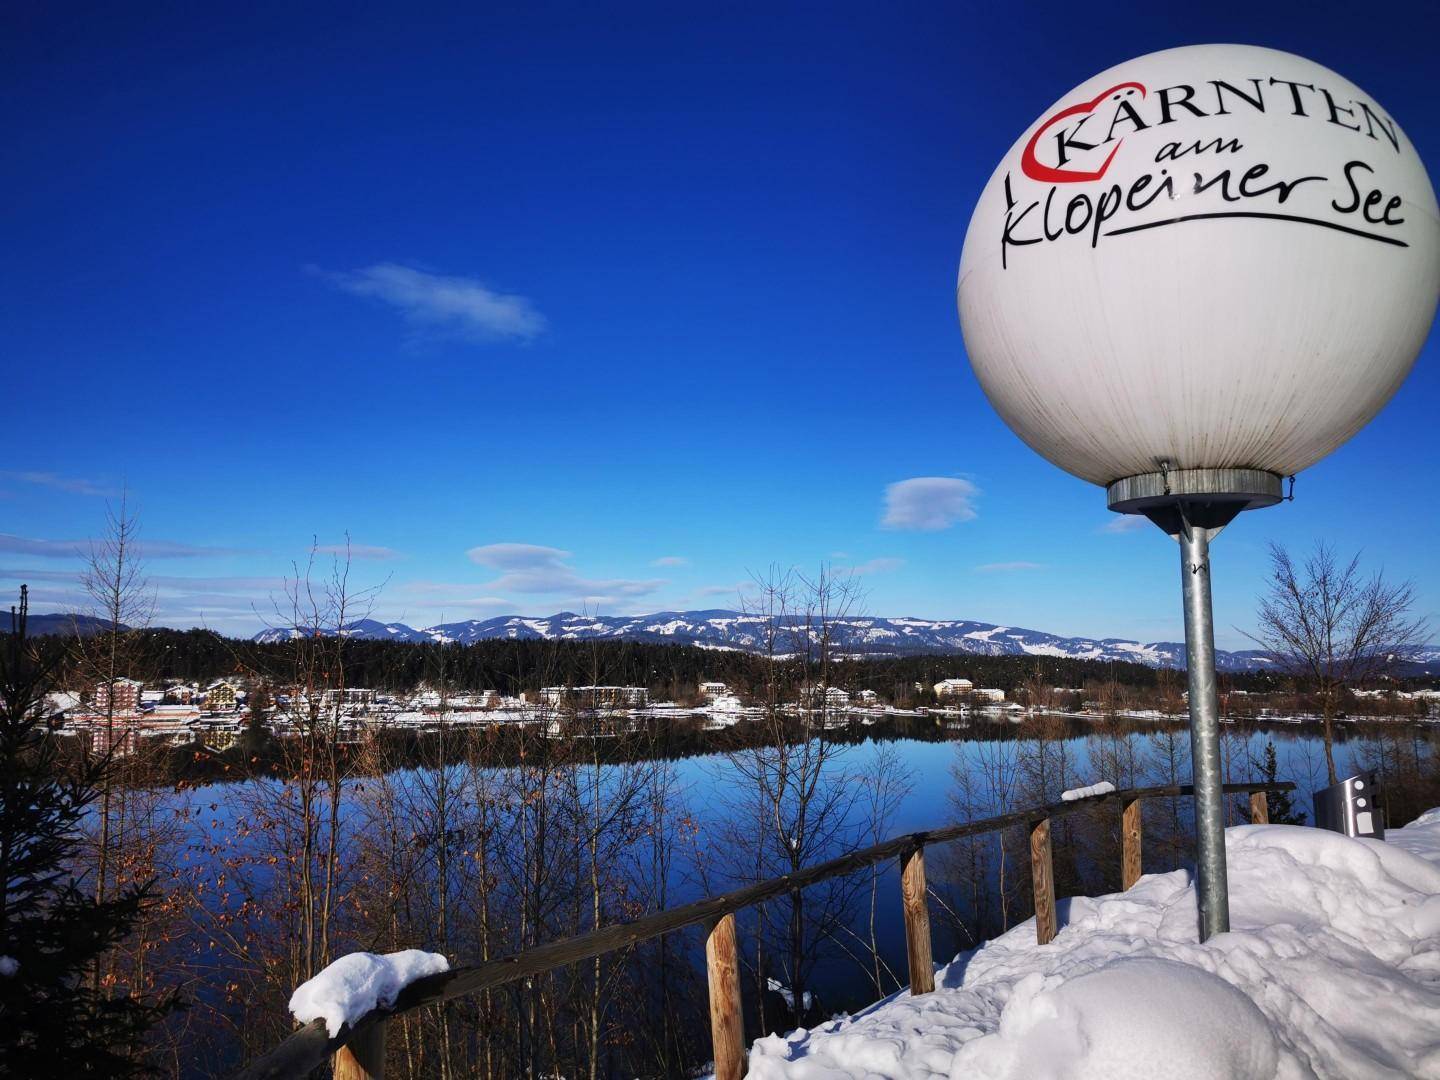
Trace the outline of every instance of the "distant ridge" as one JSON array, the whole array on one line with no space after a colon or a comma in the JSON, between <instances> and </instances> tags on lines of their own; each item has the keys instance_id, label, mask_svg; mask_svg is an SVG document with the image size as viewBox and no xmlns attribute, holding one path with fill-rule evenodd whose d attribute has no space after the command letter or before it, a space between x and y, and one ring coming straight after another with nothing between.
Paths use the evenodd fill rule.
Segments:
<instances>
[{"instance_id":1,"label":"distant ridge","mask_svg":"<svg viewBox=\"0 0 1440 1080\"><path fill-rule=\"evenodd\" d=\"M111 624L108 620L77 613L52 613L48 614L30 614L27 619L27 633L34 636L75 636L88 637L108 630ZM0 617L0 632L10 632L11 628L9 613L5 611ZM130 629L121 623L119 628L123 631Z\"/></svg>"},{"instance_id":2,"label":"distant ridge","mask_svg":"<svg viewBox=\"0 0 1440 1080\"><path fill-rule=\"evenodd\" d=\"M415 628L403 623L364 619L345 625L345 636L358 640L384 640L417 643L438 642L470 643L487 640L627 640L754 652L763 650L766 618L728 609L667 611L635 616L595 616L564 612L542 617L507 615ZM853 617L835 621L837 646L845 653L868 656L936 655L1043 656L1137 663L1153 667L1184 668L1185 646L1177 642L1140 642L1119 638L1066 637L1024 628L967 620L934 620L914 618ZM28 627L32 635L90 636L107 628L105 620L77 613L31 614ZM1215 651L1219 671L1261 671L1274 665L1261 650ZM1440 667L1440 646L1427 644L1405 674L1426 674ZM253 635L253 642L274 643L292 639L304 631L270 628ZM9 625L0 617L0 631L8 631Z\"/></svg>"},{"instance_id":3,"label":"distant ridge","mask_svg":"<svg viewBox=\"0 0 1440 1080\"><path fill-rule=\"evenodd\" d=\"M356 639L464 643L495 639L577 640L620 639L753 651L763 649L766 618L734 611L717 609L694 611L667 611L638 616L593 616L564 612L544 617L510 615L441 624L420 629L404 624L364 620L346 625L345 635ZM843 651L875 656L930 654L1026 655L1140 663L1155 667L1184 667L1184 643L1065 637L1029 629L967 620L932 620L912 618L855 617L837 620L837 642ZM1217 651L1217 666L1226 671L1262 670L1271 663L1263 651ZM274 627L255 635L256 642L275 642L289 639L298 632Z\"/></svg>"}]
</instances>

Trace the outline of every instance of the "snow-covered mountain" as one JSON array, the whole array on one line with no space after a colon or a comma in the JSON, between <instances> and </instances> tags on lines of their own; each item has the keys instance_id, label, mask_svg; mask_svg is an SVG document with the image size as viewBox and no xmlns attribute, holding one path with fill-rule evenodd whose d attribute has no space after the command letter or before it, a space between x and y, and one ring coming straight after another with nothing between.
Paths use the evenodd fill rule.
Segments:
<instances>
[{"instance_id":1,"label":"snow-covered mountain","mask_svg":"<svg viewBox=\"0 0 1440 1080\"><path fill-rule=\"evenodd\" d=\"M761 651L769 633L767 617L726 610L683 611L669 611L640 616L594 616L563 612L545 617L502 616L415 629L402 623L381 623L369 619L346 626L345 635L359 639L471 643L491 639L581 640L603 638L691 644L706 647ZM838 620L838 645L846 652L875 656L932 653L964 653L986 655L1026 655L1137 662L1153 666L1184 667L1184 643L1065 637L1034 630L967 620L934 620L911 618L858 617ZM1222 670L1253 670L1265 668L1269 660L1257 650L1217 651L1217 666ZM799 625L777 626L776 651L794 651ZM269 629L256 636L257 641L279 641L293 635L292 631Z\"/></svg>"},{"instance_id":2,"label":"snow-covered mountain","mask_svg":"<svg viewBox=\"0 0 1440 1080\"><path fill-rule=\"evenodd\" d=\"M370 619L363 619L346 625L344 631L345 637L367 640L391 640L411 642L429 642L439 640L430 630L417 630L402 623L383 623ZM305 635L305 630L273 627L257 633L253 639L258 642L273 643L288 640Z\"/></svg>"}]
</instances>

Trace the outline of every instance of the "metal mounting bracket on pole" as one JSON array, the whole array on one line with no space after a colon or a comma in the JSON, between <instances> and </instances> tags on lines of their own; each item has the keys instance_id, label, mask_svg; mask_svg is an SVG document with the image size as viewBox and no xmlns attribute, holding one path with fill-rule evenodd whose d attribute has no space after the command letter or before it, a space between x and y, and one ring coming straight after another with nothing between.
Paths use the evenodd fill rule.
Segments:
<instances>
[{"instance_id":1,"label":"metal mounting bracket on pole","mask_svg":"<svg viewBox=\"0 0 1440 1080\"><path fill-rule=\"evenodd\" d=\"M1144 515L1179 543L1184 611L1191 748L1197 842L1197 883L1201 940L1229 930L1228 887L1224 840L1223 778L1221 773L1218 688L1215 659L1209 544L1243 510L1274 505L1283 500L1282 477L1261 470L1174 470L1164 462L1159 472L1128 477L1108 485L1109 506L1114 511Z\"/></svg>"}]
</instances>

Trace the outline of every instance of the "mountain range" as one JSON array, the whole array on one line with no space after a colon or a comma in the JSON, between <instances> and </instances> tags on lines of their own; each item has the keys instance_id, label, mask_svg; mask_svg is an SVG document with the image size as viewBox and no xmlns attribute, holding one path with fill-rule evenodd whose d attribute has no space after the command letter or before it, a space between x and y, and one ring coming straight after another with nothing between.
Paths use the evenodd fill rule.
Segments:
<instances>
[{"instance_id":1,"label":"mountain range","mask_svg":"<svg viewBox=\"0 0 1440 1080\"><path fill-rule=\"evenodd\" d=\"M667 611L635 616L601 616L562 612L543 617L509 615L441 624L417 629L406 624L365 619L346 624L343 634L352 639L466 644L493 639L566 640L619 639L762 652L769 632L767 616L716 609L694 611ZM843 653L873 657L922 654L1023 655L1137 663L1155 667L1185 667L1185 646L1181 642L1141 642L1120 638L1067 637L1020 627L966 620L866 617L832 619L832 638ZM58 613L30 615L30 633L89 636L106 628L107 624L90 616ZM1232 672L1266 670L1274 663L1263 650L1216 650L1217 669ZM1414 662L1402 665L1397 673L1422 676L1440 668L1440 644L1423 646ZM253 636L255 642L273 643L291 639L304 631L270 627ZM799 623L780 621L776 651L792 651Z\"/></svg>"},{"instance_id":2,"label":"mountain range","mask_svg":"<svg viewBox=\"0 0 1440 1080\"><path fill-rule=\"evenodd\" d=\"M546 617L507 616L447 623L418 629L403 623L362 620L346 625L344 633L354 639L466 643L494 639L531 639L562 640L621 639L754 651L765 649L767 617L727 610L669 611L637 616L598 616L562 612ZM966 620L936 620L911 618L851 617L832 621L832 636L842 651L873 656L926 654L1031 655L1139 663L1159 667L1184 667L1185 644L1174 642L1142 643L1125 639L1066 637L1030 629ZM1217 668L1226 671L1262 670L1272 661L1260 650L1217 651ZM255 641L276 643L299 632L272 628L255 635ZM777 651L786 651L795 627L782 626Z\"/></svg>"}]
</instances>

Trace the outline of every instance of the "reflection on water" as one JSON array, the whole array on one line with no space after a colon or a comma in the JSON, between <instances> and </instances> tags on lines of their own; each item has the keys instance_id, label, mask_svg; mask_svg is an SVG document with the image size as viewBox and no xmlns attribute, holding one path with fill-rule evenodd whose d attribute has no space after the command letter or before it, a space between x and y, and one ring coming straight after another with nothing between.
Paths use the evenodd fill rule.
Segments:
<instances>
[{"instance_id":1,"label":"reflection on water","mask_svg":"<svg viewBox=\"0 0 1440 1080\"><path fill-rule=\"evenodd\" d=\"M592 884L604 879L604 922L616 922L786 871L773 832L782 816L809 864L883 838L1051 801L1068 789L1108 779L1119 788L1189 782L1188 733L1181 723L1087 722L1058 715L1036 721L911 717L828 732L822 758L807 757L820 743L795 743L784 767L823 762L802 829L795 829L797 805L767 806L764 778L777 761L754 732L686 733L665 740L661 756L581 745L551 759L514 746L486 761L447 750L423 764L353 773L339 806L338 948L439 947L466 963L591 928ZM289 949L296 900L297 784L275 778L194 787L174 796L184 833L174 847L195 933L182 939L193 998L229 1018L212 1033L222 1059L236 1054L232 1031L282 1032L283 977L272 963L251 963L265 949ZM886 864L805 896L801 982L815 1004L808 1021L868 1003L906 981L898 869ZM1028 858L1020 836L992 836L927 851L935 957L941 961L1029 916ZM663 1034L664 1048L630 1046L614 1065L637 1071L704 1052L704 993L698 936L691 931L622 959L625 990L611 1006L614 1025L628 1025L626 1009L673 1015L676 1032ZM1223 766L1227 782L1262 780L1267 744L1273 744L1278 778L1296 782L1295 810L1310 814L1312 792L1326 781L1325 755L1318 731L1304 725L1235 725L1223 730ZM763 1027L784 1030L793 959L786 949L792 913L785 897L740 916L742 962L747 974L747 1009L765 1008ZM1118 888L1118 806L1111 804L1056 819L1056 886L1063 896ZM1397 724L1339 729L1336 752L1340 770L1433 759L1434 730ZM1189 799L1158 799L1146 804L1145 871L1186 868L1191 850ZM492 1021L504 1055L530 1050L536 1011L505 997ZM454 889L435 885L441 853L453 861ZM321 821L311 849L322 850L328 835ZM1245 822L1244 799L1235 799L1235 823ZM439 919L448 919L447 945L438 939ZM584 980L564 987L583 998Z\"/></svg>"}]
</instances>

